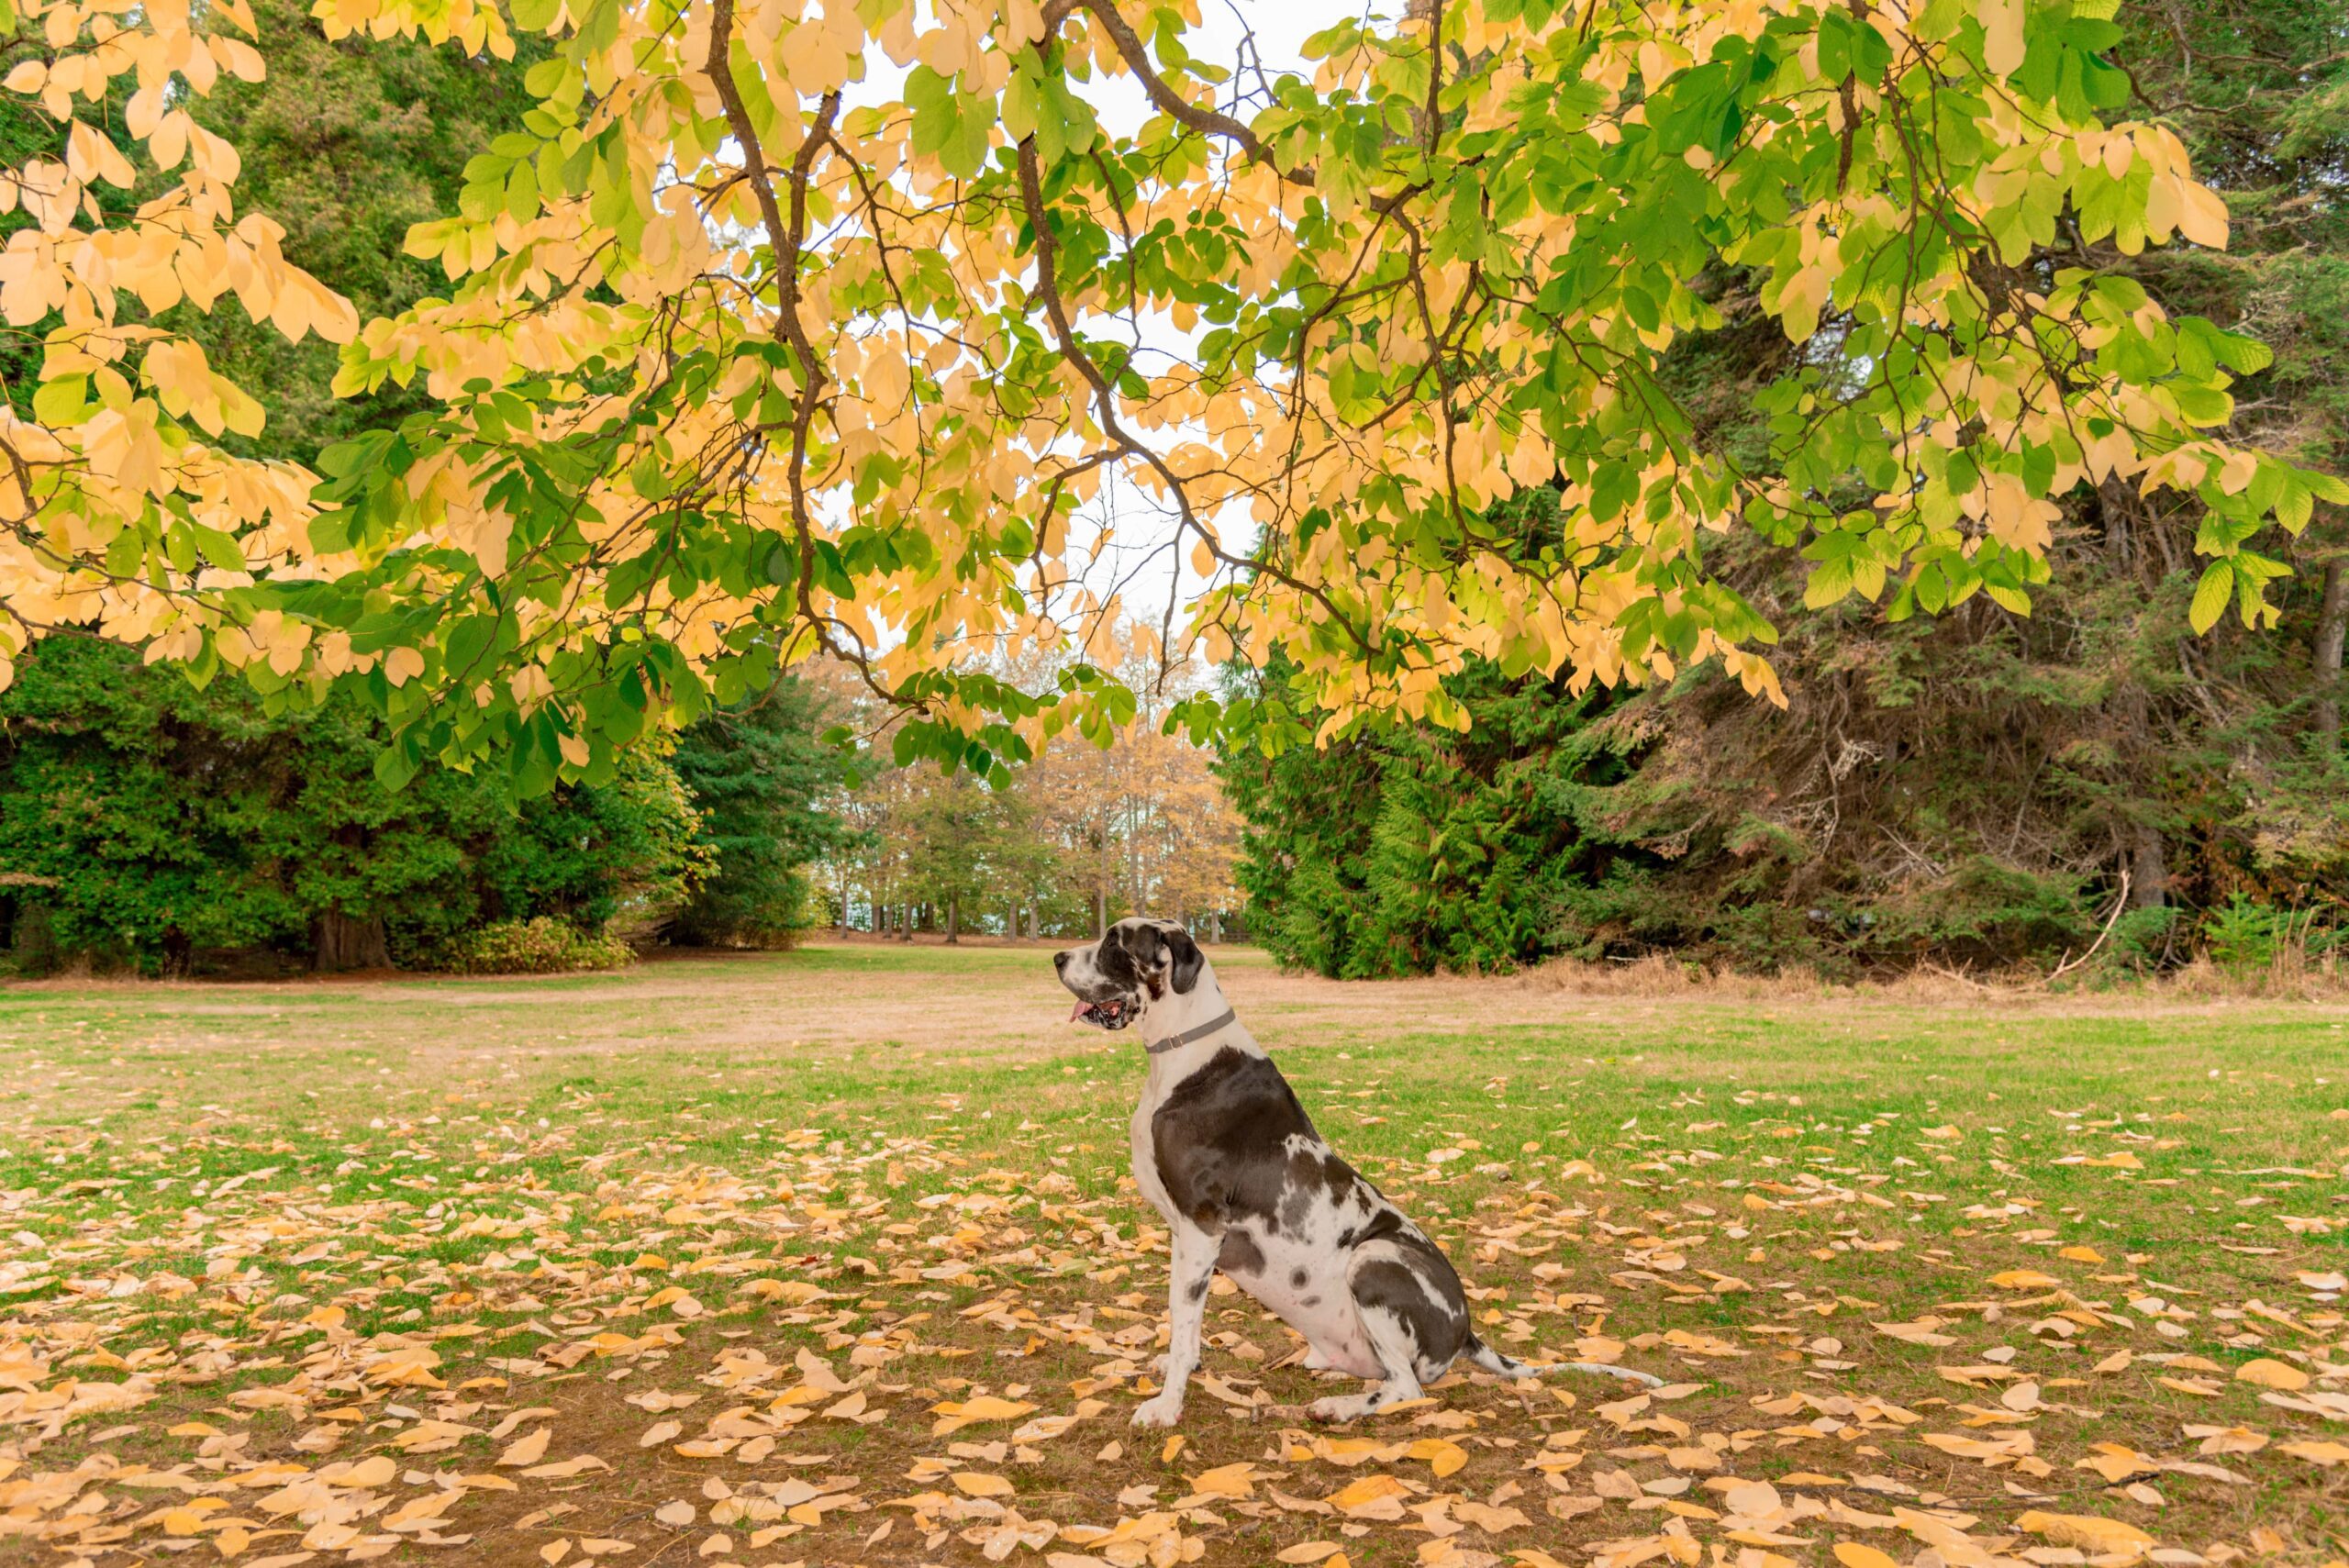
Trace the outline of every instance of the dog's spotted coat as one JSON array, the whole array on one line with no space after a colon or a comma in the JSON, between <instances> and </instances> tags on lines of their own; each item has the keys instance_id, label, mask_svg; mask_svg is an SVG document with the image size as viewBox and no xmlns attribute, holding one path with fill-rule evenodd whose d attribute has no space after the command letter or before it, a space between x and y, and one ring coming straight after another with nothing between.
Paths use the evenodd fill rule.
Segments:
<instances>
[{"instance_id":1,"label":"dog's spotted coat","mask_svg":"<svg viewBox=\"0 0 2349 1568\"><path fill-rule=\"evenodd\" d=\"M1319 1399L1310 1409L1317 1418L1343 1422L1412 1398L1463 1357L1500 1376L1527 1377L1542 1371L1493 1351L1474 1332L1460 1279L1441 1249L1321 1139L1276 1066L1233 1017L1202 951L1179 925L1134 917L1119 923L1099 941L1057 953L1054 965L1077 1001L1071 1017L1110 1030L1137 1027L1149 1049L1148 1078L1130 1126L1133 1171L1141 1193L1166 1219L1172 1235L1171 1331L1163 1391L1135 1411L1137 1426L1172 1426L1179 1417L1189 1376L1197 1365L1204 1303L1218 1269L1294 1329L1308 1344L1306 1367L1338 1371L1375 1382L1364 1394ZM1655 1383L1648 1374L1593 1363L1564 1363L1573 1369Z\"/></svg>"}]
</instances>

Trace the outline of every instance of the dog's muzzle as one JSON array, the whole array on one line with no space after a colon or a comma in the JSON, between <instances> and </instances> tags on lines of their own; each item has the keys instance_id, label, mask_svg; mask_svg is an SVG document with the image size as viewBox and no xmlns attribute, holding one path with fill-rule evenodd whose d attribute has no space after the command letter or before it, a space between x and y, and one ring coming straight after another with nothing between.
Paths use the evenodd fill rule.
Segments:
<instances>
[{"instance_id":1,"label":"dog's muzzle","mask_svg":"<svg viewBox=\"0 0 2349 1568\"><path fill-rule=\"evenodd\" d=\"M1073 1008L1070 1021L1085 1021L1106 1030L1116 1030L1125 1028L1138 1010L1134 1004L1123 997L1112 997L1102 1001L1089 1002L1079 999Z\"/></svg>"},{"instance_id":2,"label":"dog's muzzle","mask_svg":"<svg viewBox=\"0 0 2349 1568\"><path fill-rule=\"evenodd\" d=\"M1143 1004L1140 995L1119 984L1118 977L1102 973L1096 949L1074 949L1055 954L1054 967L1063 985L1077 998L1071 1014L1071 1021L1084 1022L1106 1030L1123 1029L1138 1016Z\"/></svg>"}]
</instances>

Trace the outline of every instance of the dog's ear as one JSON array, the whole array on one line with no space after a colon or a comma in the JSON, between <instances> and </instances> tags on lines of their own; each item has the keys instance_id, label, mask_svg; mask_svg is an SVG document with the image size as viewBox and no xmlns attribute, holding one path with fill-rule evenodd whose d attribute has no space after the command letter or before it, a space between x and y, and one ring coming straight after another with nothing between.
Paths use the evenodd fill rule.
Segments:
<instances>
[{"instance_id":1,"label":"dog's ear","mask_svg":"<svg viewBox=\"0 0 2349 1568\"><path fill-rule=\"evenodd\" d=\"M1203 952L1189 933L1179 926L1165 928L1164 939L1172 958L1171 984L1177 994L1188 994L1195 986L1205 961Z\"/></svg>"}]
</instances>

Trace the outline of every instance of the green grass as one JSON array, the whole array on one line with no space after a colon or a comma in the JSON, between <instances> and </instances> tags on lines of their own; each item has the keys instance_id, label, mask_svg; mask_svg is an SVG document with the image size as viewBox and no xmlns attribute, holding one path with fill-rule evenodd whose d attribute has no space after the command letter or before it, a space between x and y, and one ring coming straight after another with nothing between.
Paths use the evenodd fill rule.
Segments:
<instances>
[{"instance_id":1,"label":"green grass","mask_svg":"<svg viewBox=\"0 0 2349 1568\"><path fill-rule=\"evenodd\" d=\"M384 1334L438 1339L444 1404L562 1405L553 1458L598 1451L629 1478L584 1486L646 1540L696 1549L637 1517L731 1460L642 1462L625 1394L655 1381L683 1388L729 1345L829 1356L898 1334L882 1383L901 1417L969 1386L1026 1386L1044 1414L1072 1412L1098 1358L1061 1339L1005 1360L1004 1332L955 1315L994 1299L1055 1319L1152 1322L1164 1289L1154 1220L1125 1184L1125 1127L1141 1069L1134 1041L1072 1029L1038 951L853 945L751 958L662 962L620 977L216 987L54 984L0 993L1 1334L48 1362L36 1385L161 1372L151 1399L123 1413L0 1427L29 1475L106 1453L126 1463L202 1466L203 1437L168 1434L183 1418L248 1436L243 1458L349 1459L391 1440L402 1417L319 1450L296 1446L332 1398L398 1403L320 1352ZM1726 1474L1877 1473L1962 1506L1993 1540L2029 1507L2123 1518L2173 1550L2341 1556L2344 1476L2277 1445L2349 1439L2349 1423L2266 1401L2234 1369L2278 1359L2313 1379L2302 1395L2344 1392L2349 1336L2322 1276L2349 1269L2349 1013L2308 1006L1824 996L1588 997L1518 981L1344 986L1277 975L1252 953L1224 951L1225 983L1327 1135L1452 1250L1500 1342L1538 1357L1607 1336L1635 1363L1704 1387L1667 1408L1735 1457ZM1588 1414L1613 1393L1581 1385L1582 1406L1535 1416L1503 1389L1445 1390L1477 1423L1469 1468L1433 1487L1487 1498L1514 1482L1532 1523L1475 1550L1641 1538L1674 1516L1618 1502L1561 1524L1522 1457L1566 1425L1591 1429L1586 1466L1668 1476L1673 1462ZM1124 1432L1131 1380L1076 1435L993 1463L1059 1523L1115 1524L1122 1486L1155 1485L1163 1508L1198 1469L1282 1451L1195 1391L1183 1455L1128 1440L1111 1486L1085 1458ZM928 1544L908 1507L842 1514L737 1561L980 1561L967 1542ZM943 1449L912 1420L800 1425L786 1440L859 1474L873 1504L916 1492L907 1466ZM2264 1452L2216 1455L2243 1484L2166 1472L2133 1497L2074 1465L2100 1440L2195 1462L2188 1425L2245 1426L2273 1440ZM540 1346L673 1318L645 1300L673 1280L704 1303L681 1343L532 1373L515 1370ZM394 1548L396 1556L533 1561L551 1527L513 1528L539 1485L477 1497L468 1546ZM1797 1392L1881 1398L1923 1418L1795 1440L1765 1404ZM1336 1526L1279 1508L1197 1526L1211 1562L1252 1562ZM1941 1374L2003 1348L2047 1402L2030 1422L1960 1424L2000 1397ZM1982 1465L1918 1438L2028 1431L2044 1469ZM1208 1366L1289 1404L1316 1385L1225 1349ZM1409 1562L1429 1536L1383 1525L1342 1543L1354 1562ZM1211 1330L1279 1356L1283 1330L1222 1296ZM1820 1562L1831 1539L1871 1540L1905 1559L1919 1540L1809 1523L1782 1551ZM297 1418L230 1396L343 1373ZM475 1438L416 1464L477 1472L504 1443ZM1319 1497L1358 1473L1308 1462L1282 1486ZM1873 1328L1930 1316L1953 1345L1913 1345ZM812 1305L740 1295L758 1277L832 1293ZM142 1516L155 1496L126 1494L103 1519ZM2219 1369L2182 1373L2147 1358L2178 1353ZM1993 1284L2017 1269L2047 1273L2054 1287Z\"/></svg>"}]
</instances>

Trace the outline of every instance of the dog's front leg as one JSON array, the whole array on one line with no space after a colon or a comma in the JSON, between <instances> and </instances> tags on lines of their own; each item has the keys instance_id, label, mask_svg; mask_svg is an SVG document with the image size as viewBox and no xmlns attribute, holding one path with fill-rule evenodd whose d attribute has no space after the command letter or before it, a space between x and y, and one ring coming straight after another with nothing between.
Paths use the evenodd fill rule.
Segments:
<instances>
[{"instance_id":1,"label":"dog's front leg","mask_svg":"<svg viewBox=\"0 0 2349 1568\"><path fill-rule=\"evenodd\" d=\"M1170 1279L1170 1342L1163 1367L1164 1385L1160 1393L1136 1408L1132 1420L1137 1427L1172 1427L1180 1418L1187 1381L1198 1364L1205 1297L1208 1295L1219 1252L1218 1239L1181 1223L1173 1231Z\"/></svg>"}]
</instances>

